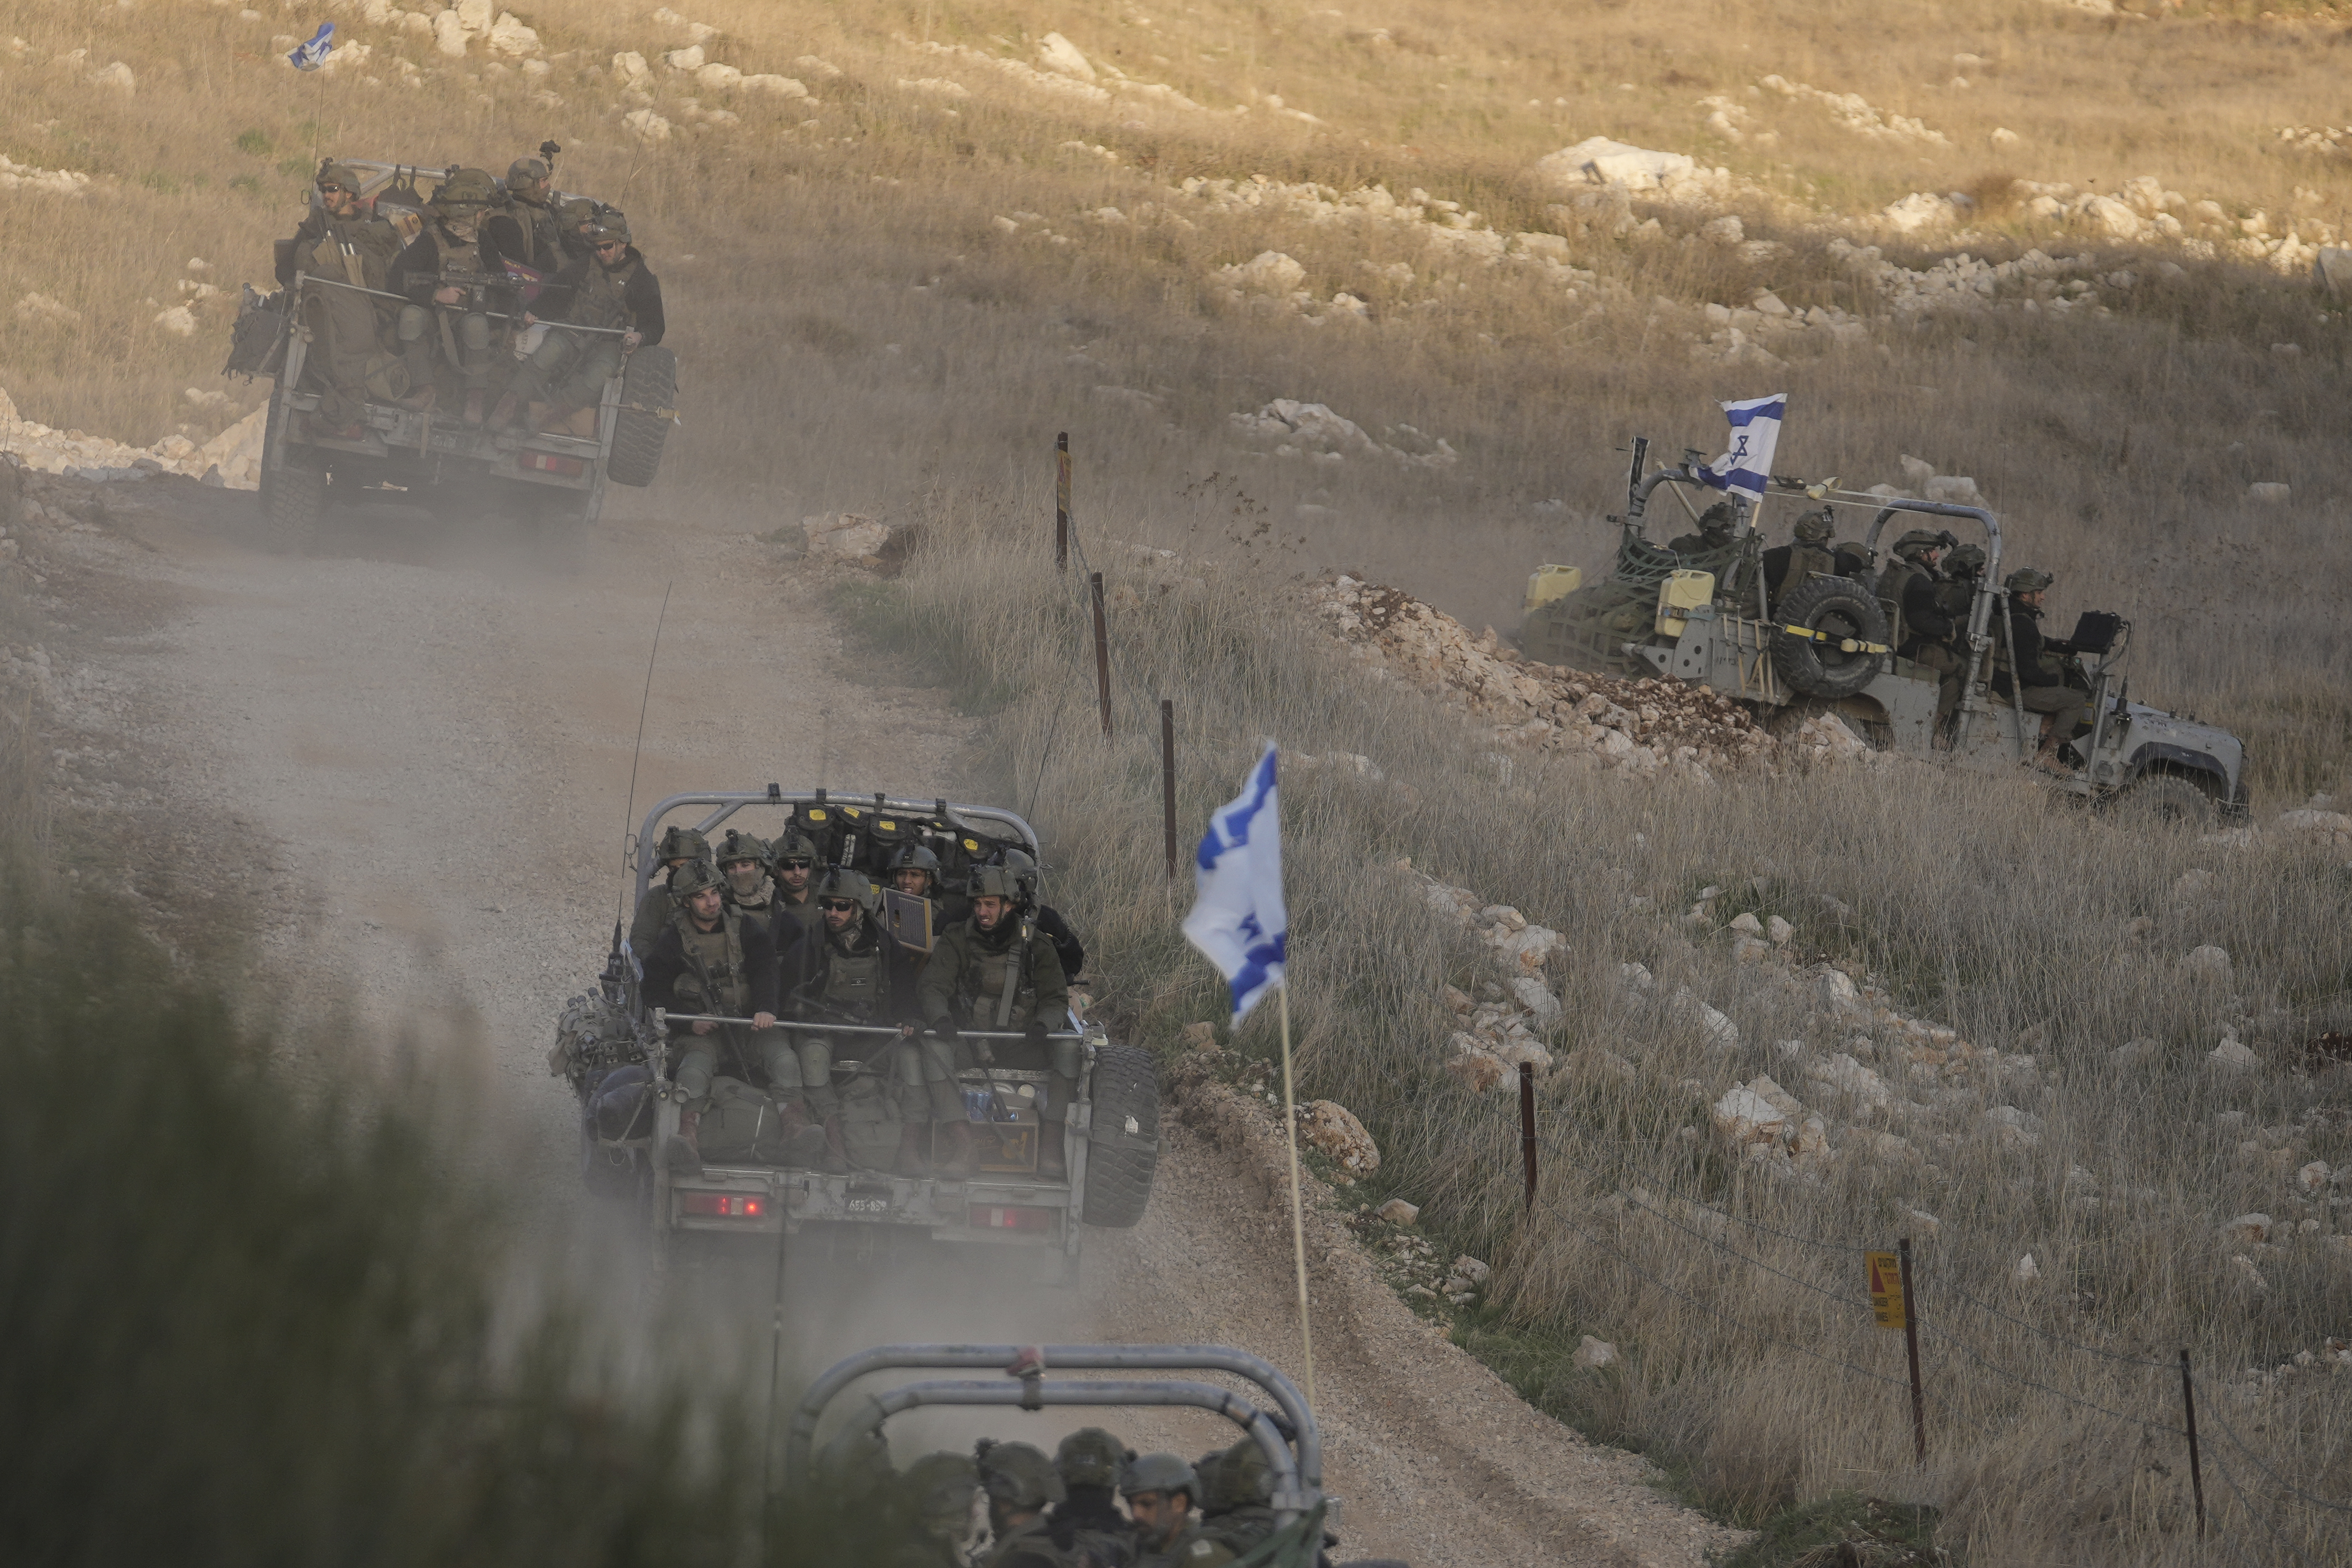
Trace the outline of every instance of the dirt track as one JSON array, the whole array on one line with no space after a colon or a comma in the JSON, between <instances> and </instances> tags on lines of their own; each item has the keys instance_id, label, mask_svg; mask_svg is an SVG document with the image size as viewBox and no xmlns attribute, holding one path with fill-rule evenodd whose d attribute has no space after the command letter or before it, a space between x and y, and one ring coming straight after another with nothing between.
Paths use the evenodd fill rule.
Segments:
<instances>
[{"instance_id":1,"label":"dirt track","mask_svg":"<svg viewBox=\"0 0 2352 1568\"><path fill-rule=\"evenodd\" d=\"M352 1003L365 1036L460 1040L440 1071L475 1074L495 1092L490 1127L537 1230L578 1254L571 1100L541 1064L555 1009L591 980L615 912L620 833L646 653L666 585L672 587L636 794L639 807L676 789L815 783L822 749L829 784L953 796L967 726L933 694L845 649L807 579L742 533L663 520L608 521L564 569L551 570L519 538L407 513L334 516L312 555L295 560L258 552L249 496L159 484L115 487L113 531L55 537L80 597L139 605L149 633L97 655L125 695L122 740L144 761L157 814L229 832L215 880L241 879L260 976L288 999L297 1060L323 1061L350 1047L336 1006ZM1318 1374L1330 1489L1343 1500L1344 1556L1404 1556L1420 1564L1695 1563L1728 1536L1657 1497L1632 1457L1591 1448L1528 1408L1402 1307L1334 1228L1317 1228ZM1078 1292L1028 1287L999 1270L828 1272L814 1259L794 1269L791 1314L800 1356L810 1361L886 1338L1216 1341L1257 1350L1297 1374L1287 1242L1266 1130L1209 1094L1171 1134L1151 1214L1136 1232L1096 1234ZM767 1314L758 1271L712 1283L726 1310L704 1328L740 1354L761 1342ZM1209 1427L1128 1422L1129 1442L1201 1451Z\"/></svg>"}]
</instances>

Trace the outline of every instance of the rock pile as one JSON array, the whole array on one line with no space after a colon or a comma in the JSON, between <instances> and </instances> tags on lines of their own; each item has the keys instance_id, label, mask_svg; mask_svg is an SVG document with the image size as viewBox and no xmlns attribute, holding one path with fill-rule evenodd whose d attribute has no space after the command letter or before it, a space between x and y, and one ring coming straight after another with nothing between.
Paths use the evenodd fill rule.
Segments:
<instances>
[{"instance_id":1,"label":"rock pile","mask_svg":"<svg viewBox=\"0 0 2352 1568\"><path fill-rule=\"evenodd\" d=\"M1665 680L1622 680L1523 661L1489 630L1475 637L1459 622L1401 591L1368 584L1345 575L1309 589L1309 602L1316 614L1372 669L1439 695L1490 725L1500 743L1589 757L1599 765L1643 778L1667 771L1704 779L1716 770L1759 760L1770 755L1775 742L1739 706L1706 689Z\"/></svg>"},{"instance_id":2,"label":"rock pile","mask_svg":"<svg viewBox=\"0 0 2352 1568\"><path fill-rule=\"evenodd\" d=\"M1411 466L1439 468L1454 466L1459 457L1447 441L1431 436L1408 424L1386 428L1381 441L1324 404L1277 398L1253 413L1237 413L1230 417L1234 427L1246 437L1275 441L1274 456L1299 458L1328 465L1342 463L1349 456L1387 459Z\"/></svg>"},{"instance_id":3,"label":"rock pile","mask_svg":"<svg viewBox=\"0 0 2352 1568\"><path fill-rule=\"evenodd\" d=\"M30 470L99 482L139 482L159 474L182 474L216 485L248 489L257 487L266 409L257 409L201 445L182 435L169 435L147 447L139 447L72 430L62 431L21 417L5 390L0 390L0 445ZM192 404L204 402L205 395L190 389Z\"/></svg>"}]
</instances>

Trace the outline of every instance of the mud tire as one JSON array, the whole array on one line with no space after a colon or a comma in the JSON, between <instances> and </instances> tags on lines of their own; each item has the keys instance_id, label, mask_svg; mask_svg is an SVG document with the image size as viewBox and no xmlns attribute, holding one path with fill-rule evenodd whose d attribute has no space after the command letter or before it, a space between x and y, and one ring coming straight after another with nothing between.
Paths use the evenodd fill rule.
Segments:
<instances>
[{"instance_id":1,"label":"mud tire","mask_svg":"<svg viewBox=\"0 0 2352 1568\"><path fill-rule=\"evenodd\" d=\"M1774 627L1795 626L1872 643L1885 643L1887 637L1886 618L1876 599L1866 587L1839 577L1816 577L1790 592L1773 612ZM1834 647L1775 630L1771 652L1775 669L1792 689L1806 695L1835 700L1857 694L1880 672L1885 655L1841 653Z\"/></svg>"},{"instance_id":2,"label":"mud tire","mask_svg":"<svg viewBox=\"0 0 2352 1568\"><path fill-rule=\"evenodd\" d=\"M676 353L667 346L642 347L629 356L606 473L610 482L637 487L653 484L672 420L660 412L673 409L676 393Z\"/></svg>"},{"instance_id":3,"label":"mud tire","mask_svg":"<svg viewBox=\"0 0 2352 1568\"><path fill-rule=\"evenodd\" d=\"M1157 1064L1150 1052L1137 1047L1111 1044L1097 1050L1093 1077L1090 1145L1087 1154L1082 1218L1086 1224L1107 1228L1132 1228L1145 1214L1157 1165L1160 1114ZM1154 1147L1136 1147L1129 1138L1151 1140ZM1129 1134L1124 1126L1132 1116L1138 1132Z\"/></svg>"},{"instance_id":4,"label":"mud tire","mask_svg":"<svg viewBox=\"0 0 2352 1568\"><path fill-rule=\"evenodd\" d=\"M2175 773L2147 773L2126 789L2116 800L2117 810L2138 823L2207 830L2211 826L2218 810L2214 796L2194 780Z\"/></svg>"},{"instance_id":5,"label":"mud tire","mask_svg":"<svg viewBox=\"0 0 2352 1568\"><path fill-rule=\"evenodd\" d=\"M279 471L268 484L262 496L266 544L273 553L297 555L306 553L313 542L329 498L330 475L323 469L289 465Z\"/></svg>"}]
</instances>

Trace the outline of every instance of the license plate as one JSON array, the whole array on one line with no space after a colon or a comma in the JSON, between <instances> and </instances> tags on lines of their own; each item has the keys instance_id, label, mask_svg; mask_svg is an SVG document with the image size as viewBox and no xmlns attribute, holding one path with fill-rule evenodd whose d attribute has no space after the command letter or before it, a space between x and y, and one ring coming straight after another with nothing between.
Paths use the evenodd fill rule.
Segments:
<instances>
[{"instance_id":1,"label":"license plate","mask_svg":"<svg viewBox=\"0 0 2352 1568\"><path fill-rule=\"evenodd\" d=\"M855 1216L860 1215L885 1216L889 1215L891 1205L887 1197L871 1197L851 1196L846 1199L845 1207L848 1214Z\"/></svg>"}]
</instances>

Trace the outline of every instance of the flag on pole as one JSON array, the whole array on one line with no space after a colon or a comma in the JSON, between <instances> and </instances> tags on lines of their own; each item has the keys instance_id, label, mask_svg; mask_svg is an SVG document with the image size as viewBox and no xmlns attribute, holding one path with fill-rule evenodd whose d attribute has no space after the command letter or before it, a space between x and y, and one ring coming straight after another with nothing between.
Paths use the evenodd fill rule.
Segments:
<instances>
[{"instance_id":1,"label":"flag on pole","mask_svg":"<svg viewBox=\"0 0 2352 1568\"><path fill-rule=\"evenodd\" d=\"M1196 853L1196 903L1181 926L1188 940L1214 964L1226 979L1231 991L1234 1024L1237 1027L1267 991L1284 982L1287 924L1282 887L1276 786L1276 748L1269 742L1237 798L1214 812Z\"/></svg>"},{"instance_id":2,"label":"flag on pole","mask_svg":"<svg viewBox=\"0 0 2352 1568\"><path fill-rule=\"evenodd\" d=\"M335 26L331 21L321 23L312 37L296 47L288 56L290 64L299 70L309 71L317 69L324 62L332 47Z\"/></svg>"},{"instance_id":3,"label":"flag on pole","mask_svg":"<svg viewBox=\"0 0 2352 1568\"><path fill-rule=\"evenodd\" d=\"M1730 449L1702 470L1701 478L1712 488L1740 491L1754 500L1761 498L1767 486L1780 426L1785 415L1787 398L1785 393L1721 403L1731 426Z\"/></svg>"}]
</instances>

